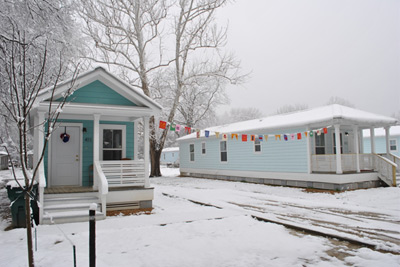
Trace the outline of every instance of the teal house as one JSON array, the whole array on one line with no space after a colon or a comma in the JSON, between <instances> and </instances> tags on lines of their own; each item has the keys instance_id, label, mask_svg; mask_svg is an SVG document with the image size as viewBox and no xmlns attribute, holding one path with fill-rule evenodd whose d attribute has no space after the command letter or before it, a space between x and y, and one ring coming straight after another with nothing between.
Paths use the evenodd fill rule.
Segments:
<instances>
[{"instance_id":1,"label":"teal house","mask_svg":"<svg viewBox=\"0 0 400 267\"><path fill-rule=\"evenodd\" d=\"M40 169L37 179L39 183L39 199L41 203L40 216L40 223L57 223L87 220L87 210L90 204L96 203L98 208L96 217L105 219L107 211L127 209L152 208L153 190L149 182L149 118L161 111L162 107L139 91L102 68L97 68L80 75L74 79L60 83L54 90L54 103L50 106L51 90L45 90L38 95L37 102L31 113L31 121L36 125L44 125L34 129L34 152L33 159L34 163L38 162L44 143L44 132L46 128L43 122L48 118L49 109L60 111L57 125L52 131ZM138 159L138 122L143 122L144 128L144 159ZM69 97L64 107L56 107L59 101L73 83L74 93Z\"/></svg>"},{"instance_id":2,"label":"teal house","mask_svg":"<svg viewBox=\"0 0 400 267\"><path fill-rule=\"evenodd\" d=\"M161 164L169 166L179 166L179 147L171 147L167 148L164 148L162 151L160 161Z\"/></svg>"},{"instance_id":3,"label":"teal house","mask_svg":"<svg viewBox=\"0 0 400 267\"><path fill-rule=\"evenodd\" d=\"M362 135L363 130L372 131L376 128L384 127L388 129L398 123L396 119L348 107L335 104L292 113L278 115L208 128L178 139L180 151L180 172L182 176L189 176L276 185L336 190L342 190L375 187L384 184L391 186L396 186L400 159L388 149L390 146L387 132L384 156L378 154L373 145L369 144L370 152L362 145L363 140Z\"/></svg>"}]
</instances>

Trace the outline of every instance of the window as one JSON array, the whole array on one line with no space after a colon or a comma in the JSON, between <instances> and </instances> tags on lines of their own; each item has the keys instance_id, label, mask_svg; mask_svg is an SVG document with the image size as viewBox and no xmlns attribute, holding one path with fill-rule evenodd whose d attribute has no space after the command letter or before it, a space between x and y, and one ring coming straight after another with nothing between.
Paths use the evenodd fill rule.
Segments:
<instances>
[{"instance_id":1,"label":"window","mask_svg":"<svg viewBox=\"0 0 400 267\"><path fill-rule=\"evenodd\" d=\"M397 141L396 139L393 139L389 140L390 151L397 151Z\"/></svg>"},{"instance_id":2,"label":"window","mask_svg":"<svg viewBox=\"0 0 400 267\"><path fill-rule=\"evenodd\" d=\"M256 138L254 142L254 151L257 152L261 152L261 143L259 138Z\"/></svg>"},{"instance_id":3,"label":"window","mask_svg":"<svg viewBox=\"0 0 400 267\"><path fill-rule=\"evenodd\" d=\"M206 143L204 142L202 142L202 154L206 154Z\"/></svg>"},{"instance_id":4,"label":"window","mask_svg":"<svg viewBox=\"0 0 400 267\"><path fill-rule=\"evenodd\" d=\"M318 154L325 154L325 135L321 134L322 135L315 135L315 153Z\"/></svg>"},{"instance_id":5,"label":"window","mask_svg":"<svg viewBox=\"0 0 400 267\"><path fill-rule=\"evenodd\" d=\"M123 125L108 125L102 124L104 125L100 125L100 130L101 138L100 136L101 146L101 156L100 154L102 160L120 160L125 157L126 131L126 127Z\"/></svg>"},{"instance_id":6,"label":"window","mask_svg":"<svg viewBox=\"0 0 400 267\"><path fill-rule=\"evenodd\" d=\"M221 158L221 162L227 162L227 141L221 141L220 144L220 150Z\"/></svg>"},{"instance_id":7,"label":"window","mask_svg":"<svg viewBox=\"0 0 400 267\"><path fill-rule=\"evenodd\" d=\"M194 144L190 144L189 146L190 154L190 161L194 161L195 160L195 156L194 152L195 154Z\"/></svg>"}]
</instances>

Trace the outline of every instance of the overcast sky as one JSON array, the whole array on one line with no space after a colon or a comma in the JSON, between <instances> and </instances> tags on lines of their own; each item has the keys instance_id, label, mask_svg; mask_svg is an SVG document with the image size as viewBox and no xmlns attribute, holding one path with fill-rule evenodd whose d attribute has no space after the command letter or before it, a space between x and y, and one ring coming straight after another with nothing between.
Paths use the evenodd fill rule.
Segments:
<instances>
[{"instance_id":1,"label":"overcast sky","mask_svg":"<svg viewBox=\"0 0 400 267\"><path fill-rule=\"evenodd\" d=\"M311 108L326 104L332 95L344 98L354 104L357 108L389 116L400 111L400 0L239 0L220 10L217 15L221 22L229 22L228 50L233 51L242 63L243 70L251 73L249 81L241 86L229 86L227 90L231 99L231 107L256 107L266 115L273 113L279 108L288 104L306 104Z\"/></svg>"}]
</instances>

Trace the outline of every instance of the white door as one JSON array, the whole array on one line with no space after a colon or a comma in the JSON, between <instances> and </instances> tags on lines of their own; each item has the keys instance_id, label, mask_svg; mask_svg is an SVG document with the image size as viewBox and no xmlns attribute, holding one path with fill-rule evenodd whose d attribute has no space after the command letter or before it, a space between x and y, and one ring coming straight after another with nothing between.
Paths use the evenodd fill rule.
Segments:
<instances>
[{"instance_id":1,"label":"white door","mask_svg":"<svg viewBox=\"0 0 400 267\"><path fill-rule=\"evenodd\" d=\"M76 126L61 126L53 132L51 140L51 173L50 177L51 181L50 186L80 186L80 157L81 159L80 151L80 127ZM62 136L65 133L69 138Z\"/></svg>"}]
</instances>

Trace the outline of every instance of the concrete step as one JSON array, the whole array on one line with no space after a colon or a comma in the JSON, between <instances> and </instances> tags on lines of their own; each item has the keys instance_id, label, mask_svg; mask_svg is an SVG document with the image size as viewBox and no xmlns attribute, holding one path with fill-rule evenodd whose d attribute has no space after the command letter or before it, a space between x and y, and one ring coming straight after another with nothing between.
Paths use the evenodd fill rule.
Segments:
<instances>
[{"instance_id":1,"label":"concrete step","mask_svg":"<svg viewBox=\"0 0 400 267\"><path fill-rule=\"evenodd\" d=\"M95 200L90 203L67 203L59 204L49 203L45 203L47 204L43 206L44 212L50 212L54 213L55 212L74 211L88 211L91 204L94 203L98 204L99 202L98 199L93 199ZM100 210L101 207L98 205L97 210Z\"/></svg>"}]
</instances>

